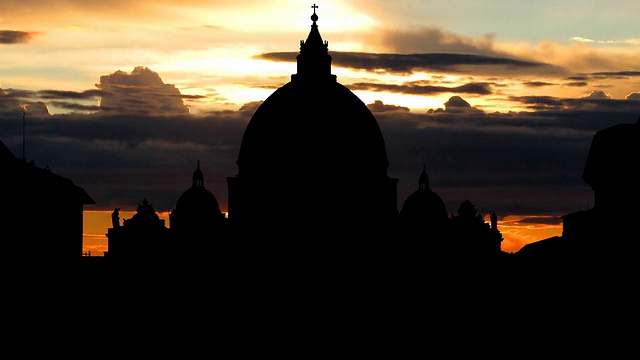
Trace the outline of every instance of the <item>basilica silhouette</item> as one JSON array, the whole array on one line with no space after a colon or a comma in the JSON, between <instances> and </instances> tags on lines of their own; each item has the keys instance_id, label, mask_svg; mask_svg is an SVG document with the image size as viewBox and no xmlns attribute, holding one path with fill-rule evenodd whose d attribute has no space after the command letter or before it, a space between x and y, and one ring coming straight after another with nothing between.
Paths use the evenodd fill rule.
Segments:
<instances>
[{"instance_id":1,"label":"basilica silhouette","mask_svg":"<svg viewBox=\"0 0 640 360\"><path fill-rule=\"evenodd\" d=\"M175 250L185 246L209 253L223 252L251 257L254 263L266 258L281 262L297 257L304 259L330 259L341 263L377 259L382 255L396 257L435 254L454 258L461 256L496 257L504 255L500 248L501 236L496 223L486 224L469 201L460 205L459 215L449 218L443 200L430 189L426 167L416 171L417 189L397 211L397 179L387 176L389 162L383 135L376 119L366 105L331 73L331 57L318 29L318 15L313 11L311 29L306 40L301 41L296 74L291 75L291 81L276 90L258 107L246 127L237 159L238 175L228 177L228 218L223 218L214 196L204 188L204 176L198 166L193 175L193 186L182 195L171 214L169 230L160 222L146 199L138 206L138 213L120 227L109 229L107 258L144 257L143 248L149 248L149 241L165 241L169 256L185 253ZM133 243L146 244L138 249Z\"/></svg>"},{"instance_id":2,"label":"basilica silhouette","mask_svg":"<svg viewBox=\"0 0 640 360\"><path fill-rule=\"evenodd\" d=\"M221 211L216 196L207 189L198 159L192 177L192 185L178 198L167 225L156 213L151 199L142 198L132 219L120 219L117 207L112 214L112 227L107 231L108 250L99 262L104 265L130 263L153 263L157 266L214 261L246 265L258 270L266 267L321 263L330 268L359 265L394 267L427 261L478 262L509 266L515 262L537 265L546 263L583 260L587 263L597 257L615 258L614 247L603 247L602 241L614 238L623 247L639 238L637 225L639 196L637 164L639 160L640 119L634 124L623 124L598 132L594 137L582 178L594 190L595 204L594 208L563 216L563 236L533 242L514 254L502 252L497 213L491 213L488 224L469 199L460 204L457 213L449 214L441 197L431 189L426 165L416 169L416 190L397 208L397 179L387 176L389 162L383 134L375 117L363 102L331 73L331 57L318 29L318 16L314 8L311 29L306 40L301 40L296 72L289 82L277 89L258 107L246 127L237 159L237 175L226 177L228 188L228 217ZM19 254L32 254L35 246L46 246L48 259L88 261L82 252L82 205L95 203L89 194L69 181L16 157L2 144L0 158L7 175L2 177L2 189L28 195L28 200L20 199L2 209L20 209L37 200L44 216L37 220L42 226L30 228L16 210L2 212L2 223L22 223L26 232L9 241ZM19 239L56 238L55 242L27 244Z\"/></svg>"}]
</instances>

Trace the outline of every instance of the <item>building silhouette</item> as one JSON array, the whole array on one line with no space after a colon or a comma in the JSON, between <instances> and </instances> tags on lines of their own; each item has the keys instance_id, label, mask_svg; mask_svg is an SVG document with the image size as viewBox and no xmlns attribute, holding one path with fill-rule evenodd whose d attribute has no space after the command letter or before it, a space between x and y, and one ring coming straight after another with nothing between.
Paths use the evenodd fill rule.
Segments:
<instances>
[{"instance_id":1,"label":"building silhouette","mask_svg":"<svg viewBox=\"0 0 640 360\"><path fill-rule=\"evenodd\" d=\"M593 137L581 178L593 189L594 199L594 206L589 209L567 214L562 217L563 223L562 235L527 244L515 254L519 261L537 265L541 264L595 266L606 264L620 263L629 259L640 236L640 228L637 224L640 217L640 175L637 168L640 163L640 116L635 123L619 124L597 131Z\"/></svg>"},{"instance_id":2,"label":"building silhouette","mask_svg":"<svg viewBox=\"0 0 640 360\"><path fill-rule=\"evenodd\" d=\"M192 176L192 186L183 192L178 199L175 207L169 215L170 227L173 236L176 240L176 246L187 255L191 253L208 252L213 251L213 241L223 241L226 237L226 226L225 215L220 209L218 201L214 194L205 187L204 174L200 168L200 161L198 161L197 167Z\"/></svg>"},{"instance_id":3,"label":"building silhouette","mask_svg":"<svg viewBox=\"0 0 640 360\"><path fill-rule=\"evenodd\" d=\"M331 73L331 57L328 53L328 42L322 40L317 23L318 15L313 11L311 29L306 40L300 41L300 52L297 58L297 73L291 76L291 81L276 90L258 107L245 129L237 161L238 174L227 178L229 215L233 228L247 236L253 236L252 231L257 230L260 236L274 236L283 241L310 240L326 240L340 235L351 238L353 243L360 241L371 241L366 237L387 231L397 216L397 179L388 177L387 170L389 165L384 138L376 119L366 105Z\"/></svg>"},{"instance_id":4,"label":"building silhouette","mask_svg":"<svg viewBox=\"0 0 640 360\"><path fill-rule=\"evenodd\" d=\"M357 265L417 263L429 256L456 260L467 245L471 249L464 258L468 260L474 254L492 258L502 253L496 217L493 227L486 223L468 200L459 208L459 215L449 218L443 199L429 187L429 178L424 165L418 180L418 189L406 199L399 213L397 206L397 179L387 176L388 161L384 137L375 117L363 102L331 74L331 57L318 29L316 11L311 16L312 24L307 39L300 42L300 52L297 58L297 73L291 76L291 81L274 91L256 110L245 129L237 161L238 174L228 178L228 219L221 213L215 196L204 187L204 178L199 165L193 174L193 184L179 198L170 216L170 245L161 256L203 260L207 256L225 256L221 261L245 261L254 266L284 264L308 267L319 262L330 262L337 267ZM110 240L116 235L131 237L133 232L113 228L107 234ZM147 224L150 233L167 228L155 221Z\"/></svg>"},{"instance_id":5,"label":"building silhouette","mask_svg":"<svg viewBox=\"0 0 640 360\"><path fill-rule=\"evenodd\" d=\"M76 185L70 180L54 173L48 167L42 168L36 166L34 161L28 161L24 158L17 158L0 140L0 166L3 174L0 178L0 188L3 193L3 203L0 209L0 224L3 230L1 255L5 259L14 261L67 263L76 261L84 255L83 250L83 217L84 205L96 204L91 196L82 188Z\"/></svg>"},{"instance_id":6,"label":"building silhouette","mask_svg":"<svg viewBox=\"0 0 640 360\"><path fill-rule=\"evenodd\" d=\"M138 205L135 214L129 219L123 219L122 226L116 216L118 209L117 207L112 215L112 223L113 227L108 229L107 237L108 241L108 250L105 254L105 257L119 261L134 262L143 259L146 261L160 259L164 258L168 251L174 248L174 240L165 224L165 220L159 218L152 204L145 198Z\"/></svg>"},{"instance_id":7,"label":"building silhouette","mask_svg":"<svg viewBox=\"0 0 640 360\"><path fill-rule=\"evenodd\" d=\"M206 188L204 175L198 161L189 187L180 195L170 215L169 226L158 216L149 200L144 198L131 219L120 219L119 207L112 214L112 227L107 231L108 249L101 263L109 264L154 262L157 267L173 267L193 263L211 263L238 271L259 271L272 268L339 272L344 269L373 268L412 272L425 262L438 262L510 265L516 263L538 266L556 263L586 264L616 258L639 237L637 225L639 197L637 165L640 161L640 119L634 124L621 124L596 132L581 176L594 192L594 208L563 215L563 235L530 243L512 255L501 250L502 235L498 228L498 215L492 211L488 224L469 199L460 204L456 214L448 214L444 201L431 187L425 164L418 178L418 185L397 210L397 179L387 175L389 165L384 138L376 119L366 105L331 73L331 57L318 29L318 15L313 11L310 35L300 43L296 74L291 74L291 81L274 91L256 110L246 127L237 160L238 174L226 178L228 187L228 218L220 209L216 196ZM11 224L25 230L4 243L4 257L16 254L25 258L40 256L61 261L82 258L82 205L95 203L89 195L70 181L16 157L0 142L0 162L8 175L2 178L2 189L21 195L4 207L0 215L4 225ZM38 207L39 215L27 216L34 206Z\"/></svg>"}]
</instances>

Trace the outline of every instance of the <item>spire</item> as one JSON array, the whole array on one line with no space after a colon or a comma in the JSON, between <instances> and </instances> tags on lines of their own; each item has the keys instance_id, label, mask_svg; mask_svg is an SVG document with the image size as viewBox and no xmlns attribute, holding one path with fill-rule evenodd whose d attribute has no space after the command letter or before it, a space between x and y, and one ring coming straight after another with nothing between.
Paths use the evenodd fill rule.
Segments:
<instances>
[{"instance_id":1,"label":"spire","mask_svg":"<svg viewBox=\"0 0 640 360\"><path fill-rule=\"evenodd\" d=\"M297 57L297 74L292 75L292 81L301 80L312 79L312 81L323 80L329 79L335 81L336 77L331 74L331 57L328 53L328 41L323 41L319 32L317 22L319 18L315 11L318 7L315 3L312 7L313 13L310 18L312 21L311 29L306 41L300 40L300 53Z\"/></svg>"},{"instance_id":2,"label":"spire","mask_svg":"<svg viewBox=\"0 0 640 360\"><path fill-rule=\"evenodd\" d=\"M200 169L200 162L198 159L197 164L197 169L193 172L192 181L193 179L192 187L203 187L204 185L204 177L203 173Z\"/></svg>"},{"instance_id":3,"label":"spire","mask_svg":"<svg viewBox=\"0 0 640 360\"><path fill-rule=\"evenodd\" d=\"M428 189L429 187L429 181L430 183L429 177L426 171L426 167L424 162L423 165L423 169L421 174L419 178L419 189Z\"/></svg>"}]
</instances>

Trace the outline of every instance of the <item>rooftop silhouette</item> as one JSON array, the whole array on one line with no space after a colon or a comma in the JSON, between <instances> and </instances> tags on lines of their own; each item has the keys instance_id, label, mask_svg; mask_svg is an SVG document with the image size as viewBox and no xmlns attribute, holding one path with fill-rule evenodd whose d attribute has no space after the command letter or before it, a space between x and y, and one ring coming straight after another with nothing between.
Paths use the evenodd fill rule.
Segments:
<instances>
[{"instance_id":1,"label":"rooftop silhouette","mask_svg":"<svg viewBox=\"0 0 640 360\"><path fill-rule=\"evenodd\" d=\"M417 188L397 210L397 179L387 175L389 164L384 135L374 115L362 101L332 74L328 42L323 40L318 27L319 17L314 3L310 33L300 44L296 74L291 74L291 80L273 92L255 111L245 129L236 163L238 174L226 177L228 188L228 218L221 211L215 194L208 190L199 159L192 175L192 184L177 199L168 224L158 217L151 200L143 196L132 219L120 219L119 208L115 208L108 234L109 248L102 259L90 259L82 253L82 216L84 205L95 203L88 193L68 180L16 157L0 142L0 160L5 170L1 185L3 193L21 193L4 206L0 217L4 224L18 225L25 232L7 239L8 250L4 256L16 254L27 260L79 263L113 268L113 264L151 264L161 269L186 264L195 265L226 264L236 269L314 269L320 271L354 270L364 267L382 272L391 270L416 271L425 262L446 262L458 264L489 264L502 267L589 266L604 261L611 262L624 257L611 243L630 244L639 237L637 224L639 197L637 165L640 161L640 120L604 129L595 133L581 178L594 190L594 208L564 215L562 236L537 241L512 254L501 250L502 237L496 212L491 212L488 223L469 198L461 203L456 213L448 214L442 197L431 186L426 164L416 170ZM36 214L29 211L35 203L40 208ZM24 238L44 240L28 244Z\"/></svg>"}]
</instances>

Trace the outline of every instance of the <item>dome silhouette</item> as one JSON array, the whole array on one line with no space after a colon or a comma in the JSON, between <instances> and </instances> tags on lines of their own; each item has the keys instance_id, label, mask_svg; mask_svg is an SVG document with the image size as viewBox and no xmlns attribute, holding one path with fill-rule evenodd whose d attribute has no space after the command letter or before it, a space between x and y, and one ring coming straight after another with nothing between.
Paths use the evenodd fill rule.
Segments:
<instances>
[{"instance_id":1,"label":"dome silhouette","mask_svg":"<svg viewBox=\"0 0 640 360\"><path fill-rule=\"evenodd\" d=\"M200 168L200 161L198 161L197 167L192 176L192 186L183 192L176 202L176 206L172 211L170 215L170 224L172 230L177 233L182 235L187 234L192 237L197 233L199 238L205 231L210 231L212 227L219 223L224 219L224 215L221 211L217 199L212 192L207 189L204 184L204 175Z\"/></svg>"},{"instance_id":2,"label":"dome silhouette","mask_svg":"<svg viewBox=\"0 0 640 360\"><path fill-rule=\"evenodd\" d=\"M417 189L406 198L402 206L400 213L401 218L407 222L423 224L433 224L435 221L440 223L447 218L447 210L444 202L442 198L430 188L428 175L424 166L422 172L419 178L419 185Z\"/></svg>"},{"instance_id":3,"label":"dome silhouette","mask_svg":"<svg viewBox=\"0 0 640 360\"><path fill-rule=\"evenodd\" d=\"M397 215L396 193L398 180L387 177L388 159L383 135L376 119L366 105L347 87L337 82L336 76L331 74L331 57L328 53L328 42L323 42L316 23L318 17L314 9L313 23L306 41L300 41L300 52L297 58L297 73L291 76L291 81L278 88L258 107L247 125L243 135L237 161L238 175L227 179L229 187L229 218L233 221L269 226L286 221L289 226L323 228L334 225L366 221L375 221Z\"/></svg>"},{"instance_id":4,"label":"dome silhouette","mask_svg":"<svg viewBox=\"0 0 640 360\"><path fill-rule=\"evenodd\" d=\"M216 216L221 213L218 202L213 193L204 186L204 176L200 168L200 164L198 160L197 168L194 172L192 177L193 181L192 186L182 193L178 199L176 205L176 210L189 213Z\"/></svg>"},{"instance_id":5,"label":"dome silhouette","mask_svg":"<svg viewBox=\"0 0 640 360\"><path fill-rule=\"evenodd\" d=\"M256 111L247 126L242 141L238 161L238 170L240 175L260 175L266 171L277 173L291 173L294 167L296 173L310 181L324 174L324 170L331 169L332 173L379 176L386 174L388 163L384 140L376 119L363 102L346 87L336 82L324 84L290 82L271 94Z\"/></svg>"}]
</instances>

